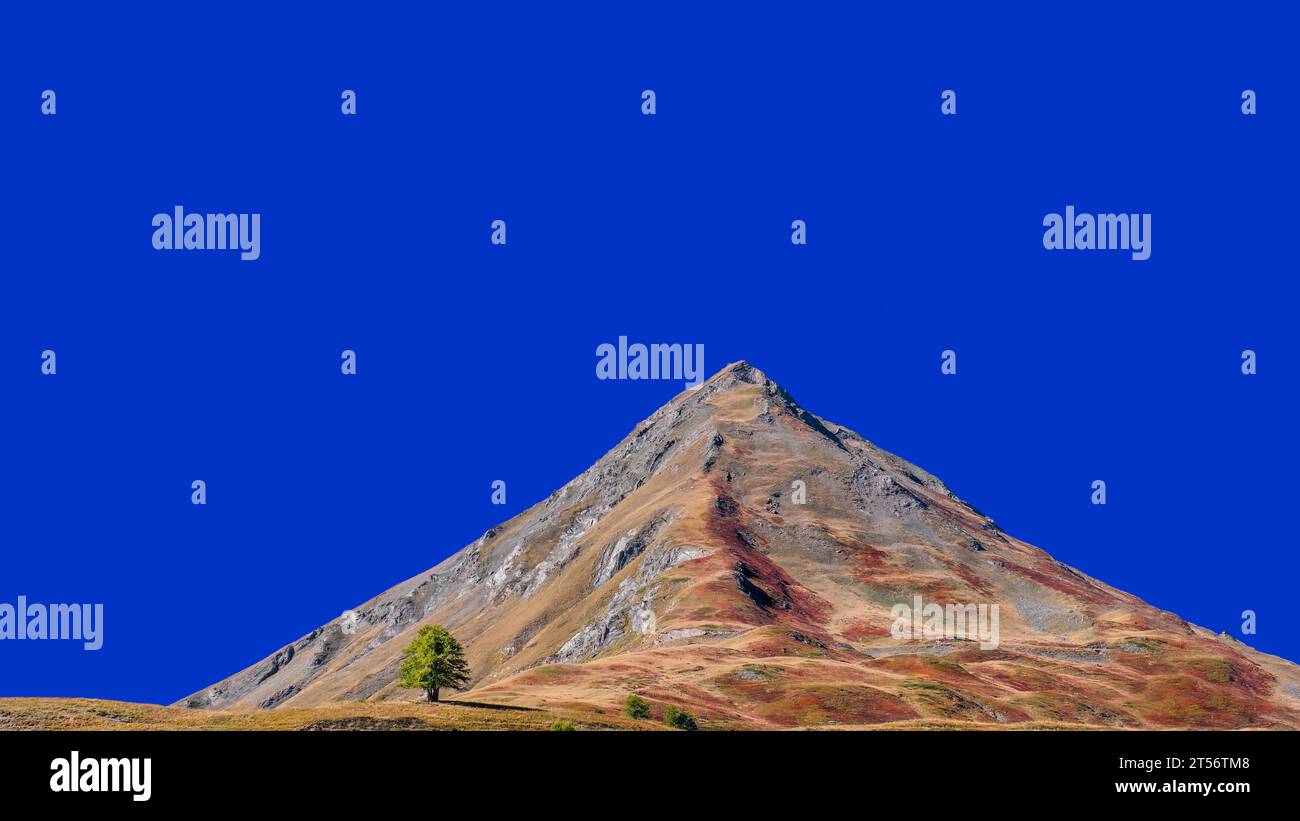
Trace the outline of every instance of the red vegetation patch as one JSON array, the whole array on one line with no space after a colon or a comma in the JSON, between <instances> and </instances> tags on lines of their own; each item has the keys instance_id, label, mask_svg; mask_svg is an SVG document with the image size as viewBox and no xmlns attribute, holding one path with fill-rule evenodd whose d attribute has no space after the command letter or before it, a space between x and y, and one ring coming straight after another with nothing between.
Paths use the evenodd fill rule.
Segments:
<instances>
[{"instance_id":1,"label":"red vegetation patch","mask_svg":"<svg viewBox=\"0 0 1300 821\"><path fill-rule=\"evenodd\" d=\"M870 687L847 685L827 685L795 690L769 707L777 712L777 723L805 726L819 726L841 724L876 724L907 720L918 717L917 712L899 697Z\"/></svg>"},{"instance_id":2,"label":"red vegetation patch","mask_svg":"<svg viewBox=\"0 0 1300 821\"><path fill-rule=\"evenodd\" d=\"M858 578L866 581L864 574L866 570L884 568L888 563L888 553L868 544L851 545L852 550L863 566L857 569Z\"/></svg>"},{"instance_id":3,"label":"red vegetation patch","mask_svg":"<svg viewBox=\"0 0 1300 821\"><path fill-rule=\"evenodd\" d=\"M1014 690L1022 692L1032 692L1071 689L1071 684L1069 680L1038 669L1017 664L1004 666L991 665L978 671L982 677Z\"/></svg>"},{"instance_id":4,"label":"red vegetation patch","mask_svg":"<svg viewBox=\"0 0 1300 821\"><path fill-rule=\"evenodd\" d=\"M964 669L960 664L932 654L916 653L914 654L903 654L870 660L864 666L927 680L943 681L952 684L976 684L979 680Z\"/></svg>"},{"instance_id":5,"label":"red vegetation patch","mask_svg":"<svg viewBox=\"0 0 1300 821\"><path fill-rule=\"evenodd\" d=\"M1037 713L1040 719L1093 726L1116 727L1137 727L1140 723L1130 714L1102 703L1090 701L1075 694L1061 691L1045 691L1036 693L1022 703Z\"/></svg>"},{"instance_id":6,"label":"red vegetation patch","mask_svg":"<svg viewBox=\"0 0 1300 821\"><path fill-rule=\"evenodd\" d=\"M987 723L1018 723L1032 720L1032 716L1020 708L981 696L974 695L932 681L910 681L903 684L906 691L925 714L960 720Z\"/></svg>"},{"instance_id":7,"label":"red vegetation patch","mask_svg":"<svg viewBox=\"0 0 1300 821\"><path fill-rule=\"evenodd\" d=\"M638 665L630 664L624 662L615 661L606 663L602 666L601 671L606 674L613 673L620 673L637 674L645 672L644 668Z\"/></svg>"},{"instance_id":8,"label":"red vegetation patch","mask_svg":"<svg viewBox=\"0 0 1300 821\"><path fill-rule=\"evenodd\" d=\"M779 726L809 726L876 724L914 719L919 715L898 696L863 685L808 685L784 680L788 671L772 668L775 672L765 673L761 667L750 665L740 675L759 670L751 680L738 679L735 671L718 680L719 687L733 697L741 709Z\"/></svg>"},{"instance_id":9,"label":"red vegetation patch","mask_svg":"<svg viewBox=\"0 0 1300 821\"><path fill-rule=\"evenodd\" d=\"M1006 569L1031 580L1041 585L1065 594L1076 599L1098 604L1114 604L1113 598L1063 572L1050 574L1005 560L1004 565Z\"/></svg>"},{"instance_id":10,"label":"red vegetation patch","mask_svg":"<svg viewBox=\"0 0 1300 821\"><path fill-rule=\"evenodd\" d=\"M1186 674L1212 685L1218 685L1260 696L1267 696L1272 692L1275 682L1275 677L1259 666L1236 653L1225 656L1190 656L1179 653L1158 650L1153 653L1119 653L1115 655L1123 666L1147 676L1172 675Z\"/></svg>"},{"instance_id":11,"label":"red vegetation patch","mask_svg":"<svg viewBox=\"0 0 1300 821\"><path fill-rule=\"evenodd\" d=\"M697 620L722 620L754 625L771 624L774 620L774 616L760 607L750 599L740 594L734 580L729 577L698 584L690 589L691 598L702 604L689 613L690 618Z\"/></svg>"},{"instance_id":12,"label":"red vegetation patch","mask_svg":"<svg viewBox=\"0 0 1300 821\"><path fill-rule=\"evenodd\" d=\"M972 646L956 650L944 656L945 660L963 664L975 664L998 661L1021 661L1026 658L1021 654L1001 649L994 649L984 650L972 643Z\"/></svg>"},{"instance_id":13,"label":"red vegetation patch","mask_svg":"<svg viewBox=\"0 0 1300 821\"><path fill-rule=\"evenodd\" d=\"M800 678L798 671L793 671L774 665L754 663L727 672L717 677L715 683L719 690L737 702L744 704L767 703L775 702L784 696L791 680Z\"/></svg>"},{"instance_id":14,"label":"red vegetation patch","mask_svg":"<svg viewBox=\"0 0 1300 821\"><path fill-rule=\"evenodd\" d=\"M524 685L564 685L576 682L587 676L587 670L575 665L545 665L527 671L521 674L515 679L516 683Z\"/></svg>"},{"instance_id":15,"label":"red vegetation patch","mask_svg":"<svg viewBox=\"0 0 1300 821\"><path fill-rule=\"evenodd\" d=\"M874 624L866 620L856 620L843 627L839 632L846 639L850 641L866 641L872 638L889 636L891 632L888 628Z\"/></svg>"},{"instance_id":16,"label":"red vegetation patch","mask_svg":"<svg viewBox=\"0 0 1300 821\"><path fill-rule=\"evenodd\" d=\"M744 649L746 653L759 658L786 656L810 658L822 658L837 657L842 654L832 653L823 637L813 637L797 631L765 631L764 635L747 643Z\"/></svg>"},{"instance_id":17,"label":"red vegetation patch","mask_svg":"<svg viewBox=\"0 0 1300 821\"><path fill-rule=\"evenodd\" d=\"M1211 684L1189 676L1173 676L1151 683L1142 693L1138 702L1129 706L1149 721L1161 726L1224 729L1275 726L1276 709L1266 702L1228 686Z\"/></svg>"},{"instance_id":18,"label":"red vegetation patch","mask_svg":"<svg viewBox=\"0 0 1300 821\"><path fill-rule=\"evenodd\" d=\"M729 705L725 699L713 693L695 686L680 684L674 684L671 688L663 687L647 687L638 691L638 695L654 700L676 705L688 704L693 707L702 707L706 709L725 710Z\"/></svg>"},{"instance_id":19,"label":"red vegetation patch","mask_svg":"<svg viewBox=\"0 0 1300 821\"><path fill-rule=\"evenodd\" d=\"M970 598L968 592L957 586L947 578L925 575L908 575L873 577L859 575L859 579L875 587L906 591L904 602L910 604L913 596L918 595L929 602L937 603L943 606L949 603L964 602Z\"/></svg>"},{"instance_id":20,"label":"red vegetation patch","mask_svg":"<svg viewBox=\"0 0 1300 821\"><path fill-rule=\"evenodd\" d=\"M719 553L731 561L732 598L742 596L767 618L756 621L796 621L808 626L822 624L832 609L828 603L789 575L785 570L755 546L761 546L753 535L746 532L747 539L737 527L737 521L744 513L734 500L720 492L715 501L715 509L708 519L707 534L711 542L720 547ZM725 594L726 582L712 582L706 585L710 593ZM735 607L736 612L752 611L747 607ZM721 607L719 617L728 615L727 608ZM753 617L742 620L755 624Z\"/></svg>"},{"instance_id":21,"label":"red vegetation patch","mask_svg":"<svg viewBox=\"0 0 1300 821\"><path fill-rule=\"evenodd\" d=\"M1276 682L1276 677L1260 666L1239 653L1232 652L1225 658L1208 660L1219 664L1212 666L1196 665L1207 681L1230 684L1256 695L1265 696L1273 692Z\"/></svg>"},{"instance_id":22,"label":"red vegetation patch","mask_svg":"<svg viewBox=\"0 0 1300 821\"><path fill-rule=\"evenodd\" d=\"M993 587L966 564L941 556L939 558L946 567L965 582L973 590L987 596L993 596Z\"/></svg>"}]
</instances>

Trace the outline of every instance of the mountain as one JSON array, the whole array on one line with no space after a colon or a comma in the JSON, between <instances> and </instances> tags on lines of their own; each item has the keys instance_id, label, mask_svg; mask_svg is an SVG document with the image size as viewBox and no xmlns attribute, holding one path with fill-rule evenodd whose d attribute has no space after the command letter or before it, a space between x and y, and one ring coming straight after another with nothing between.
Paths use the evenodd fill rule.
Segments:
<instances>
[{"instance_id":1,"label":"mountain","mask_svg":"<svg viewBox=\"0 0 1300 821\"><path fill-rule=\"evenodd\" d=\"M418 700L422 694L394 686L402 649L422 623L443 623L464 643L473 674L467 701L611 714L634 691L660 711L669 703L691 710L706 727L885 726L1300 727L1300 668L1146 604L1010 536L927 472L805 409L761 371L741 361L668 402L582 475L433 568L373 598L247 669L177 703L199 709L307 707L345 701ZM934 635L896 631L897 607L933 604L972 617L964 633L955 620Z\"/></svg>"}]
</instances>

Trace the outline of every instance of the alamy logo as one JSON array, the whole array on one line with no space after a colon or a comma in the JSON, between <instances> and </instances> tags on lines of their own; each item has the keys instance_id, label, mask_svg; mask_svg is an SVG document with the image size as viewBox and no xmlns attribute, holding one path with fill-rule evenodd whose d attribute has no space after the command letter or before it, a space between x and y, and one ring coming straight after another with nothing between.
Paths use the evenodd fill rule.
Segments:
<instances>
[{"instance_id":1,"label":"alamy logo","mask_svg":"<svg viewBox=\"0 0 1300 821\"><path fill-rule=\"evenodd\" d=\"M895 620L891 626L891 635L897 640L910 640L914 638L970 640L978 641L982 650L996 649L999 645L999 604L952 604L924 603L921 595L915 595L911 606L905 603L895 604L891 609L891 617Z\"/></svg>"},{"instance_id":2,"label":"alamy logo","mask_svg":"<svg viewBox=\"0 0 1300 821\"><path fill-rule=\"evenodd\" d=\"M1147 260L1151 253L1151 213L1111 214L1100 214L1076 213L1073 205L1066 205L1064 216L1057 213L1048 213L1043 219L1044 232L1043 247L1049 250L1131 250L1133 260Z\"/></svg>"},{"instance_id":3,"label":"alamy logo","mask_svg":"<svg viewBox=\"0 0 1300 821\"><path fill-rule=\"evenodd\" d=\"M126 792L132 794L132 800L138 802L148 801L151 797L151 758L145 758L80 758L79 751L72 750L68 758L55 758L51 763L50 789L54 792Z\"/></svg>"},{"instance_id":4,"label":"alamy logo","mask_svg":"<svg viewBox=\"0 0 1300 821\"><path fill-rule=\"evenodd\" d=\"M93 651L101 649L103 642L103 604L56 603L47 605L39 603L28 603L26 596L19 595L16 605L6 602L0 603L0 640L74 640L83 641L84 650Z\"/></svg>"},{"instance_id":5,"label":"alamy logo","mask_svg":"<svg viewBox=\"0 0 1300 821\"><path fill-rule=\"evenodd\" d=\"M158 212L151 221L154 228L152 243L155 250L239 250L241 260L251 261L260 258L260 213L218 214L185 213L183 206L176 205L172 214Z\"/></svg>"},{"instance_id":6,"label":"alamy logo","mask_svg":"<svg viewBox=\"0 0 1300 821\"><path fill-rule=\"evenodd\" d=\"M617 347L610 343L602 343L595 348L598 359L596 366L597 378L603 380L635 380L684 379L688 388L698 387L704 381L704 347L703 343L689 344L649 344L635 343L628 345L627 336L619 336Z\"/></svg>"}]
</instances>

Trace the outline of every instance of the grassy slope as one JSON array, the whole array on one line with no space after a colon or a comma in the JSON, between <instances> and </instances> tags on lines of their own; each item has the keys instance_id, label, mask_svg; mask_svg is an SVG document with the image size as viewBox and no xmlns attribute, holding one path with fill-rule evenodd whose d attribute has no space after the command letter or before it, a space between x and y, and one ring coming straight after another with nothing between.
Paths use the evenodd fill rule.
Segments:
<instances>
[{"instance_id":1,"label":"grassy slope","mask_svg":"<svg viewBox=\"0 0 1300 821\"><path fill-rule=\"evenodd\" d=\"M629 719L620 715L580 714L452 703L429 704L392 702L378 703L340 703L311 708L290 708L277 710L211 711L103 700L66 698L0 698L0 730L304 730L339 729L476 730L548 730L557 719L571 720L579 730L660 729L660 724Z\"/></svg>"},{"instance_id":2,"label":"grassy slope","mask_svg":"<svg viewBox=\"0 0 1300 821\"><path fill-rule=\"evenodd\" d=\"M620 730L643 731L667 729L655 719L639 721L607 712L533 710L449 702L438 704L400 702L328 704L320 707L238 711L209 711L116 701L70 698L0 698L0 731L29 730L236 730L268 731L305 730L471 730L493 731L548 730L559 719L572 721L578 730ZM959 730L966 729L1007 730L1098 729L1075 724L1034 722L1011 726L988 723L933 720L912 720L862 726L840 725L832 729ZM701 730L755 729L739 723L700 720Z\"/></svg>"}]
</instances>

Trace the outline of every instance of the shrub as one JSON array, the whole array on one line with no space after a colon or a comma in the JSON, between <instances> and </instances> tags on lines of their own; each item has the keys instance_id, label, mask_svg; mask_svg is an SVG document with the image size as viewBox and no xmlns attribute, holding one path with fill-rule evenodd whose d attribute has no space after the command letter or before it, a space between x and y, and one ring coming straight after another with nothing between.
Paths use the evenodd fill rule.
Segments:
<instances>
[{"instance_id":1,"label":"shrub","mask_svg":"<svg viewBox=\"0 0 1300 821\"><path fill-rule=\"evenodd\" d=\"M550 731L575 731L576 727L572 721L564 720L557 720L549 727Z\"/></svg>"},{"instance_id":2,"label":"shrub","mask_svg":"<svg viewBox=\"0 0 1300 821\"><path fill-rule=\"evenodd\" d=\"M624 701L623 711L625 715L634 719L645 719L650 717L650 706L644 699L634 694L629 694Z\"/></svg>"},{"instance_id":3,"label":"shrub","mask_svg":"<svg viewBox=\"0 0 1300 821\"><path fill-rule=\"evenodd\" d=\"M666 724L675 728L685 730L697 730L697 724L692 714L687 711L679 709L671 705L665 708L664 716L664 720Z\"/></svg>"}]
</instances>

